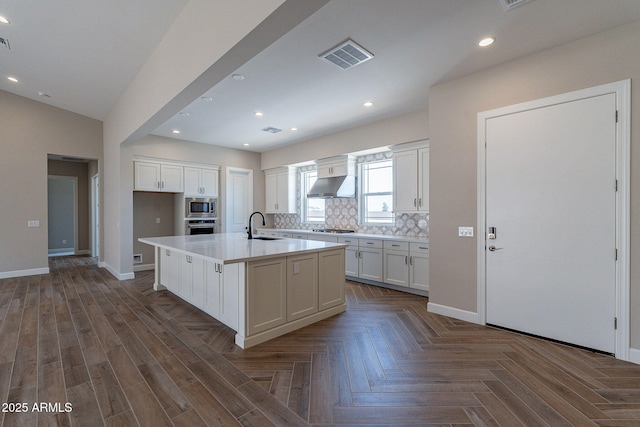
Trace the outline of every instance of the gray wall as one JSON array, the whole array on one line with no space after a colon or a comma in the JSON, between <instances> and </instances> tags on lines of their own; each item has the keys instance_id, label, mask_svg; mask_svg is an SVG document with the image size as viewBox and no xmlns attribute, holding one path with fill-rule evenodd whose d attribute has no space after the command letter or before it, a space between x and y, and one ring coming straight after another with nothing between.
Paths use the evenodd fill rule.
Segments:
<instances>
[{"instance_id":1,"label":"gray wall","mask_svg":"<svg viewBox=\"0 0 640 427\"><path fill-rule=\"evenodd\" d=\"M3 152L0 156L0 274L18 271L48 269L47 182L47 154L54 154L102 160L102 122L5 92L0 90L0 148ZM40 228L27 228L27 220L40 220Z\"/></svg>"},{"instance_id":2,"label":"gray wall","mask_svg":"<svg viewBox=\"0 0 640 427\"><path fill-rule=\"evenodd\" d=\"M174 228L174 194L168 193L133 192L133 254L142 254L143 258L142 264L154 264L154 251L152 246L138 242L138 238L143 237L155 237L175 235ZM155 222L157 218L161 219L159 223Z\"/></svg>"},{"instance_id":3,"label":"gray wall","mask_svg":"<svg viewBox=\"0 0 640 427\"><path fill-rule=\"evenodd\" d=\"M48 182L48 248L50 253L64 249L69 250L75 250L75 243L76 235L75 231L76 203L75 199L77 190L76 178L72 177L49 177Z\"/></svg>"},{"instance_id":4,"label":"gray wall","mask_svg":"<svg viewBox=\"0 0 640 427\"><path fill-rule=\"evenodd\" d=\"M640 38L640 23L634 23L535 54L488 70L434 86L430 90L429 109L430 137L430 302L476 313L477 303L477 255L475 239L454 238L458 226L476 224L477 220L477 133L477 113L501 107L631 78L634 86L640 79L640 61L638 57L638 42ZM632 90L631 183L631 348L640 348L640 228L633 225L640 224L640 186L636 185L640 168L640 134L635 130L640 128L640 97L636 89Z\"/></svg>"}]
</instances>

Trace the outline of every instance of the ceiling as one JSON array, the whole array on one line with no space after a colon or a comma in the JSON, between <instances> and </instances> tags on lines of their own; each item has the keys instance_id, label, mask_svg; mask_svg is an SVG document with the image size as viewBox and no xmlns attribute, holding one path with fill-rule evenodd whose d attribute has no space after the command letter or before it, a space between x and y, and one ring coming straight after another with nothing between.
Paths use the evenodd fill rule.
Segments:
<instances>
[{"instance_id":1,"label":"ceiling","mask_svg":"<svg viewBox=\"0 0 640 427\"><path fill-rule=\"evenodd\" d=\"M210 100L197 99L152 133L162 136L261 152L428 107L428 88L435 83L481 70L610 28L640 19L640 0L532 0L506 12L498 0L333 0L287 34L233 73L243 75L243 81L228 77L202 95ZM0 89L94 118L103 120L150 55L188 0L54 0L7 0L0 3L0 14L11 20L10 24L0 24L0 37L10 40L10 50L0 44ZM347 39L352 39L374 55L373 59L345 71L317 57ZM495 37L496 42L488 48L479 48L476 43L485 36ZM262 131L268 126L283 130L276 133ZM6 80L9 75L20 79L18 84ZM373 107L363 107L364 101L373 101ZM255 117L256 110L264 113L263 117Z\"/></svg>"}]
</instances>

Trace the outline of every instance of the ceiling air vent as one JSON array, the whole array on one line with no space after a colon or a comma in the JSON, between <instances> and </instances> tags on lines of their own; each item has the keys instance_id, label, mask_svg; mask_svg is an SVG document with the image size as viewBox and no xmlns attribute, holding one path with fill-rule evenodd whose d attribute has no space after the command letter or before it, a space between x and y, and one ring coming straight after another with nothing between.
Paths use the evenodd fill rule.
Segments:
<instances>
[{"instance_id":1,"label":"ceiling air vent","mask_svg":"<svg viewBox=\"0 0 640 427\"><path fill-rule=\"evenodd\" d=\"M320 55L319 56L320 58L333 64L339 67L340 69L345 70L349 69L366 61L374 57L374 55L367 51L352 40L350 39Z\"/></svg>"},{"instance_id":2,"label":"ceiling air vent","mask_svg":"<svg viewBox=\"0 0 640 427\"><path fill-rule=\"evenodd\" d=\"M533 0L499 0L500 3L504 10L507 11L511 10L521 5L529 2Z\"/></svg>"},{"instance_id":3,"label":"ceiling air vent","mask_svg":"<svg viewBox=\"0 0 640 427\"><path fill-rule=\"evenodd\" d=\"M268 132L270 133L274 133L274 134L282 131L283 130L278 128L272 127L267 127L262 129L262 131Z\"/></svg>"}]
</instances>

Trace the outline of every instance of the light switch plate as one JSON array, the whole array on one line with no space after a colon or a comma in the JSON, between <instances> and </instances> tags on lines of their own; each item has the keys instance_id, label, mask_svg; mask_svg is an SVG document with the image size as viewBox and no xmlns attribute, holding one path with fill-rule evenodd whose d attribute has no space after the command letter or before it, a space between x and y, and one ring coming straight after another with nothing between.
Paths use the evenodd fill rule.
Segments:
<instances>
[{"instance_id":1,"label":"light switch plate","mask_svg":"<svg viewBox=\"0 0 640 427\"><path fill-rule=\"evenodd\" d=\"M474 231L473 227L458 227L458 236L461 237L473 237L474 233Z\"/></svg>"},{"instance_id":2,"label":"light switch plate","mask_svg":"<svg viewBox=\"0 0 640 427\"><path fill-rule=\"evenodd\" d=\"M29 221L28 222L28 227L39 227L40 225L40 224L39 220L31 220Z\"/></svg>"}]
</instances>

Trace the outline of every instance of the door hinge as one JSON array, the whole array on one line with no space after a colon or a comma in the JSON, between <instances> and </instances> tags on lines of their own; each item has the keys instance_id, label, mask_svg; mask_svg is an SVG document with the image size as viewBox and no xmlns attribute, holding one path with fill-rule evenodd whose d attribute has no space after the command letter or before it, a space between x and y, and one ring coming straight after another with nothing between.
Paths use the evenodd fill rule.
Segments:
<instances>
[{"instance_id":1,"label":"door hinge","mask_svg":"<svg viewBox=\"0 0 640 427\"><path fill-rule=\"evenodd\" d=\"M614 329L617 330L617 324L618 322L617 317L614 317Z\"/></svg>"}]
</instances>

